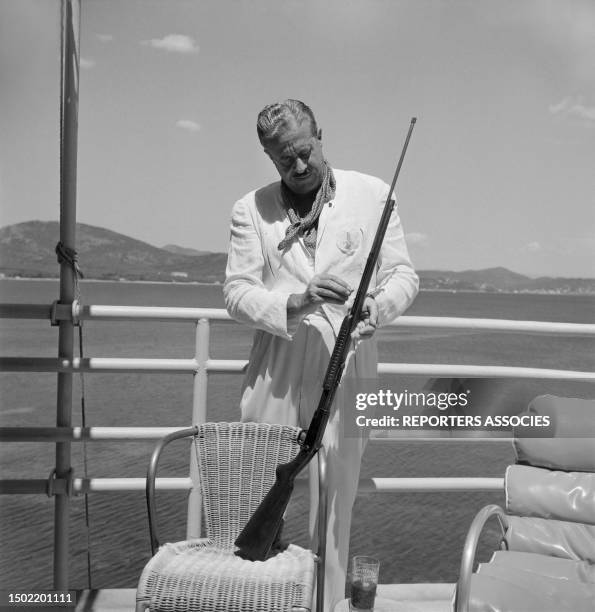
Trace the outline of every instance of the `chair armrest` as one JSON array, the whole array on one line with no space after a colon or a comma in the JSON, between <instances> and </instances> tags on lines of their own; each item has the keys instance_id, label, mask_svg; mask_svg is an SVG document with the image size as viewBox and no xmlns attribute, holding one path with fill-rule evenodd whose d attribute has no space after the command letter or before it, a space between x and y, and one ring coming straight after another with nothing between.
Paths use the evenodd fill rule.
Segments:
<instances>
[{"instance_id":1,"label":"chair armrest","mask_svg":"<svg viewBox=\"0 0 595 612\"><path fill-rule=\"evenodd\" d=\"M318 486L319 490L318 501L318 548L317 552L318 560L318 568L316 574L317 585L316 586L316 612L322 612L324 608L324 586L325 572L326 550L327 526L328 483L327 482L327 460L325 447L321 446L318 451L317 455L318 467Z\"/></svg>"},{"instance_id":2,"label":"chair armrest","mask_svg":"<svg viewBox=\"0 0 595 612\"><path fill-rule=\"evenodd\" d=\"M170 433L159 440L152 454L147 472L146 485L146 497L152 556L155 555L159 547L159 539L156 518L155 493L155 482L158 464L162 452L166 445L175 440L197 435L198 431L198 426L193 426Z\"/></svg>"},{"instance_id":3,"label":"chair armrest","mask_svg":"<svg viewBox=\"0 0 595 612\"><path fill-rule=\"evenodd\" d=\"M476 551L480 535L488 519L495 515L498 519L502 533L505 534L508 527L508 519L503 509L495 503L484 507L478 512L472 522L466 537L461 562L459 579L457 583L455 601L455 612L468 612L471 582L471 578Z\"/></svg>"}]
</instances>

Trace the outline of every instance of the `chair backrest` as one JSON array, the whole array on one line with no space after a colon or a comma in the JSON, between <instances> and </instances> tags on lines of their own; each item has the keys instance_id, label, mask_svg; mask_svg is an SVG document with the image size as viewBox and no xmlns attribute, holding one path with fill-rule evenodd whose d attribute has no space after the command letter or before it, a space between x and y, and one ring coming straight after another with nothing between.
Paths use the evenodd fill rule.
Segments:
<instances>
[{"instance_id":1,"label":"chair backrest","mask_svg":"<svg viewBox=\"0 0 595 612\"><path fill-rule=\"evenodd\" d=\"M549 395L542 395L535 398L529 405L525 414L549 418L551 425L545 437L533 436L526 438L516 437L514 444L517 462L538 467L569 471L595 472L595 399L587 399L560 397Z\"/></svg>"},{"instance_id":2,"label":"chair backrest","mask_svg":"<svg viewBox=\"0 0 595 612\"><path fill-rule=\"evenodd\" d=\"M529 407L529 413L548 416L554 427L554 438L517 438L514 443L518 462L507 469L505 481L506 495L506 510L511 515L505 539L509 549L595 562L595 436L595 401L572 398L562 398L548 395L535 398Z\"/></svg>"},{"instance_id":3,"label":"chair backrest","mask_svg":"<svg viewBox=\"0 0 595 612\"><path fill-rule=\"evenodd\" d=\"M223 548L231 548L237 536L275 481L275 470L277 465L289 462L299 451L297 440L300 429L296 427L263 423L233 423L222 422L201 424L195 442L207 537Z\"/></svg>"},{"instance_id":4,"label":"chair backrest","mask_svg":"<svg viewBox=\"0 0 595 612\"><path fill-rule=\"evenodd\" d=\"M533 399L525 414L548 417L550 422L546 436L521 437L521 432L527 435L527 428L515 432L514 446L517 463L508 467L505 478L506 512L494 505L484 507L474 519L465 542L456 594L456 611L461 612L472 610L594 610L595 592L595 437L595 400L590 400L543 395ZM477 573L471 576L479 535L487 519L495 514L504 528L503 551L496 552L489 563L480 564Z\"/></svg>"}]
</instances>

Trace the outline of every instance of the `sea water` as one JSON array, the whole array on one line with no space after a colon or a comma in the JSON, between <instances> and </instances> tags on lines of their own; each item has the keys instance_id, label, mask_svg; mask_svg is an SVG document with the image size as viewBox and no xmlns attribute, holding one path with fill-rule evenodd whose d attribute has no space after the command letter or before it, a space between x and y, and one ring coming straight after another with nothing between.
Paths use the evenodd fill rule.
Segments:
<instances>
[{"instance_id":1,"label":"sea water","mask_svg":"<svg viewBox=\"0 0 595 612\"><path fill-rule=\"evenodd\" d=\"M364 494L355 501L349 554L374 554L381 562L380 582L455 581L465 534L476 511L486 503L503 503L502 495L495 493L440 493ZM593 370L595 363L593 339L443 330L394 329L378 331L380 361L506 365ZM89 496L90 528L85 526L83 497L71 498L70 588L86 588L87 538L90 542L94 588L133 587L151 554L143 491L124 493L94 493ZM192 376L187 374L85 374L84 381L87 422L89 426L188 426L192 408ZM492 443L428 443L411 441L368 445L362 464L361 477L472 476L502 477L506 465L513 460L511 446ZM0 497L0 588L52 588L53 500L41 495L13 495ZM595 297L589 296L421 292L408 315L481 317L549 321L594 322ZM182 358L194 355L195 327L192 323L118 322L85 321L83 328L84 352L87 357L149 357ZM221 287L189 284L82 282L82 303L201 307L223 307ZM42 373L1 373L0 378L0 426L55 426L56 374ZM144 477L154 442L150 441L88 442L86 450L89 477ZM0 320L1 355L56 357L58 331L46 321ZM55 451L52 443L5 443L0 450L2 478L47 478L54 465ZM237 420L241 376L220 375L209 376L208 420ZM247 359L253 332L240 326L223 323L212 325L210 357L216 358ZM4 302L51 304L58 296L57 281L0 280L0 299ZM159 525L165 542L185 538L186 493L163 491L158 493ZM510 399L520 405L540 393L593 397L593 387L585 384L527 381ZM284 538L307 547L307 501L305 495L296 495L289 512ZM160 476L187 476L190 449L187 440L171 444L163 455ZM383 386L397 390L427 383L418 377L385 377ZM488 525L479 551L480 559L488 557L498 538L497 527ZM73 425L80 425L81 380L77 374L74 380ZM83 477L83 445L72 443L74 476Z\"/></svg>"}]
</instances>

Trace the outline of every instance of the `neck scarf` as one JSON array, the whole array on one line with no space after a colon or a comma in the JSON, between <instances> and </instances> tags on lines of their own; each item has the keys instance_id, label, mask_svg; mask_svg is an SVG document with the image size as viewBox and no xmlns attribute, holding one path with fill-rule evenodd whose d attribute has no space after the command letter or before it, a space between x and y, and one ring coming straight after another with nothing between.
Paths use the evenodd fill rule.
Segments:
<instances>
[{"instance_id":1,"label":"neck scarf","mask_svg":"<svg viewBox=\"0 0 595 612\"><path fill-rule=\"evenodd\" d=\"M291 223L286 232L285 238L279 243L278 249L283 252L299 235L303 236L304 242L307 248L314 252L316 246L317 230L317 222L323 206L335 197L336 183L332 169L324 159L324 164L323 179L320 187L316 194L314 202L309 213L303 218L299 216L295 202L295 196L288 188L282 180L281 183L281 195Z\"/></svg>"}]
</instances>

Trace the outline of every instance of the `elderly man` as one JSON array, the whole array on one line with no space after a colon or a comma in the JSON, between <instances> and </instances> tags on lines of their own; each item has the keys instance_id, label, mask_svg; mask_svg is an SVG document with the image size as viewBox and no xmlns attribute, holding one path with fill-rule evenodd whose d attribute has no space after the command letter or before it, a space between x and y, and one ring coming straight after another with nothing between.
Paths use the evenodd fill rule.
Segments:
<instances>
[{"instance_id":1,"label":"elderly man","mask_svg":"<svg viewBox=\"0 0 595 612\"><path fill-rule=\"evenodd\" d=\"M240 403L242 420L280 423L307 428L320 398L322 382L337 334L358 285L390 187L375 177L331 168L323 155L321 133L310 107L295 99L266 106L258 116L257 131L260 142L282 179L246 195L233 205L230 243L224 291L227 310L233 318L256 329ZM376 378L377 350L373 333L378 326L389 323L405 311L418 291L418 279L410 261L397 211L392 216L364 306L363 315L354 334L354 348L348 358L343 378ZM325 610L329 610L343 597L348 556L351 513L356 493L365 439L344 438L339 417L343 409L341 386L338 390L323 441L328 457L329 504L325 596ZM310 526L314 538L315 524Z\"/></svg>"}]
</instances>

